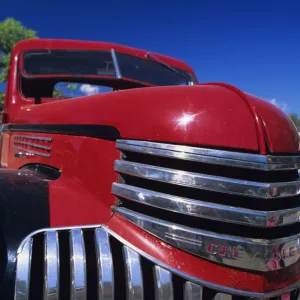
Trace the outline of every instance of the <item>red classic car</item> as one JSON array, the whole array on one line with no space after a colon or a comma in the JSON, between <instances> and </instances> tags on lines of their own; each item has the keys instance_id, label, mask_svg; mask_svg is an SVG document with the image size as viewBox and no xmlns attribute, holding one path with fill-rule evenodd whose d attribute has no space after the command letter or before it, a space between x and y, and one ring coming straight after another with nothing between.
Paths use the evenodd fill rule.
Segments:
<instances>
[{"instance_id":1,"label":"red classic car","mask_svg":"<svg viewBox=\"0 0 300 300\"><path fill-rule=\"evenodd\" d=\"M296 128L287 116L273 105L230 85L222 83L199 83L192 68L183 62L167 56L110 43L43 39L35 39L19 42L12 52L7 86L1 138L0 202L1 208L0 299L32 300L41 299L104 300L121 299L135 300L258 299L298 299L300 284L299 255L300 225L299 136Z\"/></svg>"}]
</instances>

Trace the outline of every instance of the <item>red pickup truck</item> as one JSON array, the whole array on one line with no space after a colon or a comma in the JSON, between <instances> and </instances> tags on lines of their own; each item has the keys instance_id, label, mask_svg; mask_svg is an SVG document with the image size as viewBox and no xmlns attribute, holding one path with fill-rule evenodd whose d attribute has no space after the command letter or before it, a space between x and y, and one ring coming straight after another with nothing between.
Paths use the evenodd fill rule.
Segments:
<instances>
[{"instance_id":1,"label":"red pickup truck","mask_svg":"<svg viewBox=\"0 0 300 300\"><path fill-rule=\"evenodd\" d=\"M31 300L45 299L100 300L156 300L299 299L300 283L300 184L298 170L300 166L299 135L291 120L281 111L274 106L233 86L222 83L199 83L191 67L179 60L159 54L110 43L44 39L20 41L14 48L11 56L1 134L0 204L1 208L0 299ZM72 94L67 87L75 82L77 88Z\"/></svg>"}]
</instances>

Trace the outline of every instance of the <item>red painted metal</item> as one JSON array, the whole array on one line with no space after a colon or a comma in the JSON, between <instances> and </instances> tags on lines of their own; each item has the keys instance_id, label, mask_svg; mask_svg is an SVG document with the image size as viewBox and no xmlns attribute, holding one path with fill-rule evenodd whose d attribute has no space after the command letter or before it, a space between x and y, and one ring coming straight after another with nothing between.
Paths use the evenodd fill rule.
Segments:
<instances>
[{"instance_id":1,"label":"red painted metal","mask_svg":"<svg viewBox=\"0 0 300 300\"><path fill-rule=\"evenodd\" d=\"M50 201L50 222L52 226L59 226L96 224L105 223L111 215L110 208L114 203L115 199L111 193L111 183L117 180L117 175L114 171L113 165L119 154L114 142L93 138L65 136L66 135L40 134L34 134L43 137L48 137L52 138L51 149L51 157L49 158L34 156L19 158L15 158L13 154L18 150L12 148L11 134L5 133L2 143L2 149L1 165L10 168L17 169L27 164L34 163L49 165L60 170L63 174L58 180L54 181L49 184ZM21 134L25 136L31 135L28 133L15 132L12 134Z\"/></svg>"},{"instance_id":2,"label":"red painted metal","mask_svg":"<svg viewBox=\"0 0 300 300\"><path fill-rule=\"evenodd\" d=\"M120 91L98 95L65 100L39 105L28 106L20 110L14 119L13 123L32 124L101 124L114 126L119 130L122 138L152 140L176 143L189 144L221 148L244 149L252 151L258 151L258 145L254 121L248 108L238 95L226 88L213 86L199 85L197 86L163 87L158 87Z\"/></svg>"},{"instance_id":3,"label":"red painted metal","mask_svg":"<svg viewBox=\"0 0 300 300\"><path fill-rule=\"evenodd\" d=\"M246 103L236 93L226 87L210 85L199 85L184 87L158 87L146 89L136 89L86 97L49 103L42 105L27 106L20 110L13 121L14 123L33 124L101 124L115 126L120 132L123 138L141 139L190 144L211 147L257 151L264 155L267 151L266 143L270 152L293 153L298 151L299 143L299 136L295 127L290 119L274 105L250 95L244 95L255 112L254 118ZM131 126L133 121L136 126Z\"/></svg>"},{"instance_id":4,"label":"red painted metal","mask_svg":"<svg viewBox=\"0 0 300 300\"><path fill-rule=\"evenodd\" d=\"M295 126L291 119L281 110L274 105L266 101L262 101L262 100L252 95L247 95L249 101L258 114L261 119L263 123L264 135L266 144L269 152L276 153L296 153L299 149L299 135Z\"/></svg>"},{"instance_id":5,"label":"red painted metal","mask_svg":"<svg viewBox=\"0 0 300 300\"><path fill-rule=\"evenodd\" d=\"M249 100L247 96L244 92L237 88L231 85L223 83L206 83L206 85L211 85L224 87L232 91L237 94L240 98L241 101L245 102L251 114L254 121L257 138L259 149L261 154L265 155L267 153L265 141L264 137L263 126L262 122L258 114L255 109L249 102Z\"/></svg>"}]
</instances>

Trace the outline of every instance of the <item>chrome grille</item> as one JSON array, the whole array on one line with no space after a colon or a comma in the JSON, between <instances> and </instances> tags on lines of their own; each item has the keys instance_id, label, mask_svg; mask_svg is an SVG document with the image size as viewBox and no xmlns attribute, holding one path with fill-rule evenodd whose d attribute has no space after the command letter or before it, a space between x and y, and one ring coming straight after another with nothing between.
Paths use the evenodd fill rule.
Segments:
<instances>
[{"instance_id":1,"label":"chrome grille","mask_svg":"<svg viewBox=\"0 0 300 300\"><path fill-rule=\"evenodd\" d=\"M55 299L90 300L94 299L101 300L142 300L146 299L161 300L210 300L217 299L222 300L267 299L287 294L291 300L296 300L299 294L298 287L300 283L295 284L282 290L266 294L235 290L205 282L176 270L165 265L126 242L115 233L106 227L101 225L81 228L67 228L45 229L34 233L24 240L18 251L15 291L15 300Z\"/></svg>"},{"instance_id":2,"label":"chrome grille","mask_svg":"<svg viewBox=\"0 0 300 300\"><path fill-rule=\"evenodd\" d=\"M224 264L245 269L266 272L283 268L298 262L300 255L299 241L300 237L300 183L298 170L300 166L300 155L278 156L251 154L159 143L127 140L118 140L117 147L121 152L121 159L115 162L115 170L119 175L119 181L112 186L112 193L117 196L116 206L113 210L143 229L165 241L181 249L201 257Z\"/></svg>"}]
</instances>

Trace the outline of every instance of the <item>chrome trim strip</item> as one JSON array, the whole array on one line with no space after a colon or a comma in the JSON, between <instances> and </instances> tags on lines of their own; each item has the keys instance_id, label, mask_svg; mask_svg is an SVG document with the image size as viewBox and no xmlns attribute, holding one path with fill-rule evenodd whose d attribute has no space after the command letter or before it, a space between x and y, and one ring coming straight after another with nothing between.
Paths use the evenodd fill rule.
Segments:
<instances>
[{"instance_id":1,"label":"chrome trim strip","mask_svg":"<svg viewBox=\"0 0 300 300\"><path fill-rule=\"evenodd\" d=\"M147 253L141 250L120 236L105 225L101 226L112 236L138 253L142 256L150 261L155 264L187 280L203 286L204 287L210 288L220 292L225 293L252 298L259 299L267 299L281 295L292 291L300 287L300 280L291 285L281 289L270 292L263 293L255 292L251 292L243 290L239 290L232 288L227 287L212 283L187 274L178 270L178 269L173 268L166 264L151 256Z\"/></svg>"},{"instance_id":2,"label":"chrome trim strip","mask_svg":"<svg viewBox=\"0 0 300 300\"><path fill-rule=\"evenodd\" d=\"M161 267L156 265L154 268L154 279L155 285L154 283L155 289L155 300L173 300L173 290L172 275L169 271L164 269Z\"/></svg>"},{"instance_id":3,"label":"chrome trim strip","mask_svg":"<svg viewBox=\"0 0 300 300\"><path fill-rule=\"evenodd\" d=\"M199 285L197 285L189 281L187 281L184 285L184 300L193 300L197 299L198 300L202 300L203 298L203 287Z\"/></svg>"},{"instance_id":4,"label":"chrome trim strip","mask_svg":"<svg viewBox=\"0 0 300 300\"><path fill-rule=\"evenodd\" d=\"M24 151L24 152L36 155L48 158L50 157L50 154L45 153L37 151L32 150L17 146L13 146L14 149L15 147L15 149Z\"/></svg>"},{"instance_id":5,"label":"chrome trim strip","mask_svg":"<svg viewBox=\"0 0 300 300\"><path fill-rule=\"evenodd\" d=\"M142 274L140 258L140 255L136 252L131 249L127 246L123 246L123 253L125 265L125 274L127 285L127 294L126 299L129 300L143 300L144 298L143 278Z\"/></svg>"},{"instance_id":6,"label":"chrome trim strip","mask_svg":"<svg viewBox=\"0 0 300 300\"><path fill-rule=\"evenodd\" d=\"M21 152L14 152L14 157L19 158L33 156L35 155L33 154Z\"/></svg>"},{"instance_id":7,"label":"chrome trim strip","mask_svg":"<svg viewBox=\"0 0 300 300\"><path fill-rule=\"evenodd\" d=\"M59 247L58 236L57 232L53 231L51 232L46 232L44 239L44 247L45 255L44 260L45 270L43 298L45 300L51 299L52 300L59 300L59 281L60 277L59 270Z\"/></svg>"},{"instance_id":8,"label":"chrome trim strip","mask_svg":"<svg viewBox=\"0 0 300 300\"><path fill-rule=\"evenodd\" d=\"M46 137L37 136L27 135L12 135L13 139L17 138L21 138L34 140L43 141L51 142L52 140L52 138Z\"/></svg>"},{"instance_id":9,"label":"chrome trim strip","mask_svg":"<svg viewBox=\"0 0 300 300\"><path fill-rule=\"evenodd\" d=\"M16 273L15 290L14 299L17 300L27 300L29 296L30 277L31 267L32 245L33 241L32 238L28 238L30 239L27 239L22 248L19 248L17 259L17 268Z\"/></svg>"},{"instance_id":10,"label":"chrome trim strip","mask_svg":"<svg viewBox=\"0 0 300 300\"><path fill-rule=\"evenodd\" d=\"M278 239L269 240L263 239L246 238L215 233L203 230L188 227L164 221L151 217L120 207L115 207L111 209L142 229L168 243L178 248L201 257L233 267L264 272L274 271L291 265L297 262L300 257L300 249L299 244L300 234ZM275 257L277 263L273 264Z\"/></svg>"},{"instance_id":11,"label":"chrome trim strip","mask_svg":"<svg viewBox=\"0 0 300 300\"><path fill-rule=\"evenodd\" d=\"M97 271L98 269L98 299L105 300L114 300L114 275L112 255L110 246L108 233L102 228L95 229L95 236L96 254L98 266Z\"/></svg>"},{"instance_id":12,"label":"chrome trim strip","mask_svg":"<svg viewBox=\"0 0 300 300\"><path fill-rule=\"evenodd\" d=\"M220 150L208 149L203 148L179 145L143 141L129 140L117 140L117 148L120 150L130 151L158 156L175 158L185 160L198 161L198 162L247 168L263 170L279 170L300 169L300 155L296 156L277 156L253 154Z\"/></svg>"},{"instance_id":13,"label":"chrome trim strip","mask_svg":"<svg viewBox=\"0 0 300 300\"><path fill-rule=\"evenodd\" d=\"M290 209L274 211L259 211L207 202L203 201L190 199L157 192L150 190L144 189L129 185L118 183L113 183L112 188L112 192L115 196L154 207L187 215L221 221L260 227L276 227L300 222L300 207Z\"/></svg>"},{"instance_id":14,"label":"chrome trim strip","mask_svg":"<svg viewBox=\"0 0 300 300\"><path fill-rule=\"evenodd\" d=\"M188 186L194 188L226 193L266 199L275 198L280 198L294 196L300 194L300 180L292 182L270 183L263 183L229 178L210 175L189 172L137 163L119 160L115 160L114 169L117 172L133 176L177 185Z\"/></svg>"},{"instance_id":15,"label":"chrome trim strip","mask_svg":"<svg viewBox=\"0 0 300 300\"><path fill-rule=\"evenodd\" d=\"M70 244L71 266L71 299L78 300L86 300L86 271L86 264L85 249L82 230L80 229L74 229L70 231Z\"/></svg>"},{"instance_id":16,"label":"chrome trim strip","mask_svg":"<svg viewBox=\"0 0 300 300\"><path fill-rule=\"evenodd\" d=\"M114 49L111 50L112 59L116 74L117 79L121 79L122 77L118 61L116 53Z\"/></svg>"},{"instance_id":17,"label":"chrome trim strip","mask_svg":"<svg viewBox=\"0 0 300 300\"><path fill-rule=\"evenodd\" d=\"M49 151L51 151L51 147L38 144L34 143L21 141L15 140L14 139L13 143L16 144L26 145L41 149Z\"/></svg>"}]
</instances>

